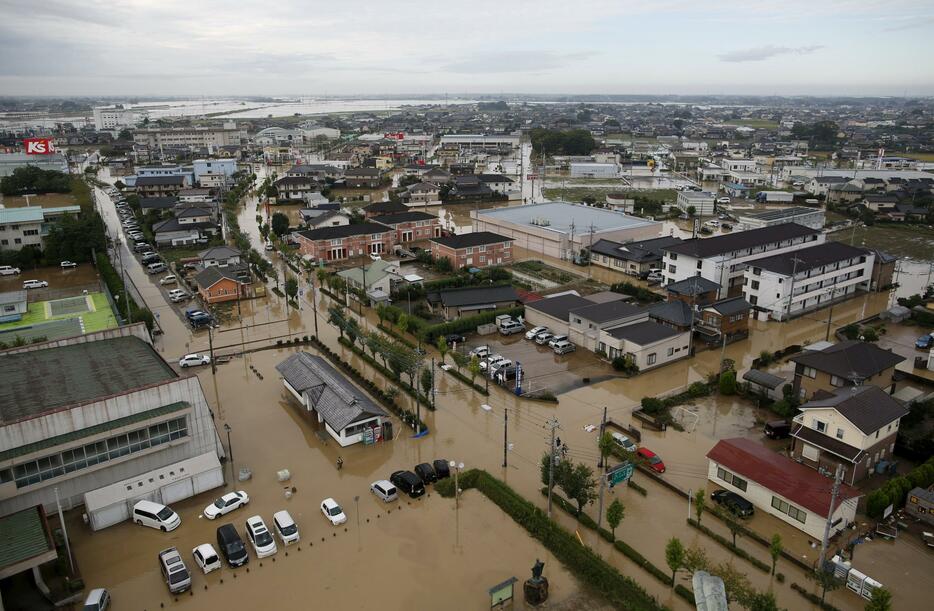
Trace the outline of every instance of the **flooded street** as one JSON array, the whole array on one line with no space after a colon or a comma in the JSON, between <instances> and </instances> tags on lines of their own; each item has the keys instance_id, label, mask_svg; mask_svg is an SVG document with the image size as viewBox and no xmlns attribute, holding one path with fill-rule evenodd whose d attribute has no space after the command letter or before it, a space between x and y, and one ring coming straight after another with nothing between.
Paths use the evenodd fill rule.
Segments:
<instances>
[{"instance_id":1,"label":"flooded street","mask_svg":"<svg viewBox=\"0 0 934 611\"><path fill-rule=\"evenodd\" d=\"M642 397L668 394L706 377L719 368L720 350L712 350L632 378L600 378L560 395L558 404L525 400L492 385L487 398L448 375L438 374L437 412L420 411L430 433L419 440L394 417L395 440L375 446L338 447L329 436L319 436L284 389L274 366L304 346L251 351L219 366L215 376L208 367L196 371L220 428L229 423L233 460L227 467L228 490L245 489L252 503L215 524L197 517L219 490L176 504L183 526L167 535L126 523L92 534L75 511L69 516L75 553L89 587L110 587L117 609L150 609L172 602L156 568L156 551L175 544L188 561L192 547L214 539L214 527L229 520L241 530L245 518L258 513L268 522L273 512L287 507L302 529L302 550L281 548L275 562L252 559L248 568L194 577L194 594L181 596L178 604L214 608L272 604L274 608L303 609L310 605L341 609L488 608L486 589L513 575L524 581L536 557L546 561L545 575L552 581L552 600L570 609L600 608L576 580L515 522L475 490L466 492L457 511L453 500L431 495L391 511L368 492L370 482L419 463L441 458L465 463L465 468L484 468L541 508L546 502L540 491L539 459L548 448L547 421L556 417L571 459L594 466L597 460L596 435L583 427L599 423L605 406L613 420L626 425ZM760 437L756 411L740 402L703 399L685 413L686 432L644 432L643 444L655 450L670 467L665 477L681 489L706 487L706 453L720 437L733 436ZM338 331L325 322L329 298L320 295L315 308L311 291L306 291L301 310L289 309L274 295L241 303L242 326L235 315L213 334L215 350L225 355L274 344L275 338L315 334L314 309L318 310L318 337L381 388L390 383L338 343ZM626 504L626 515L616 534L659 567L665 567L664 544L671 536L702 546L714 563L733 558L725 549L686 525L687 501L643 475L635 475L648 496L620 486L612 493ZM751 338L726 346L725 354L742 373L760 352L825 339L828 310L820 310L786 324L750 322ZM125 265L151 308L167 314L159 318L166 334L155 343L168 360L185 351L207 351L207 332L192 334L132 257L123 252ZM688 603L558 508L553 517L671 609L691 609ZM813 590L802 571L781 559L778 570L788 577L781 584L737 558L732 560L759 589L773 589L782 608L811 609L810 603L789 588L791 581ZM803 534L769 516L757 515L752 525L763 535L780 532L788 549L810 560L815 554ZM835 306L832 327L857 320L886 306L889 294L871 294ZM327 525L316 506L329 495L343 505L348 515L347 531ZM920 588L895 590L896 608L923 607L929 592ZM828 593L828 601L843 610L863 609L864 602L848 591ZM241 227L256 241L255 208L249 205L240 213ZM275 472L290 468L296 495L287 500ZM769 560L766 548L740 538L739 545L763 561ZM606 282L632 278L593 266L589 273ZM231 476L244 466L252 470L253 479L237 484ZM714 518L704 518L704 523L726 537L730 533ZM360 326L375 329L377 318L370 312ZM399 403L414 410L412 398L400 393ZM506 416L506 453L507 467L502 467ZM345 463L341 471L334 466L339 455ZM595 517L596 505L585 510Z\"/></svg>"}]
</instances>

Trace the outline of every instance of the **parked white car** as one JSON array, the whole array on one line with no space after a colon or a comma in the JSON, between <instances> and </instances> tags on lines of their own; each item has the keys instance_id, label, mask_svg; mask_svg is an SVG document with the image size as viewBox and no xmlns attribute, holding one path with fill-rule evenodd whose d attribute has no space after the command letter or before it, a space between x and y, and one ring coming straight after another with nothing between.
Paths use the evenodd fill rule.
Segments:
<instances>
[{"instance_id":1,"label":"parked white car","mask_svg":"<svg viewBox=\"0 0 934 611\"><path fill-rule=\"evenodd\" d=\"M730 204L731 202L731 198L729 197L724 196L716 199L716 203L719 204Z\"/></svg>"},{"instance_id":2,"label":"parked white car","mask_svg":"<svg viewBox=\"0 0 934 611\"><path fill-rule=\"evenodd\" d=\"M347 518L339 504L332 498L328 498L321 502L321 510L325 517L335 526L345 523Z\"/></svg>"},{"instance_id":3,"label":"parked white car","mask_svg":"<svg viewBox=\"0 0 934 611\"><path fill-rule=\"evenodd\" d=\"M555 354L560 355L566 354L575 350L577 346L566 340L562 340L564 341L559 342L554 345L553 350Z\"/></svg>"},{"instance_id":4,"label":"parked white car","mask_svg":"<svg viewBox=\"0 0 934 611\"><path fill-rule=\"evenodd\" d=\"M536 326L525 333L525 338L531 340L535 339L535 337L541 333L548 331L548 328L544 326Z\"/></svg>"},{"instance_id":5,"label":"parked white car","mask_svg":"<svg viewBox=\"0 0 934 611\"><path fill-rule=\"evenodd\" d=\"M177 277L172 274L167 275L160 279L160 285L177 284Z\"/></svg>"},{"instance_id":6,"label":"parked white car","mask_svg":"<svg viewBox=\"0 0 934 611\"><path fill-rule=\"evenodd\" d=\"M188 293L181 289L173 289L168 292L169 299L174 303L177 303L189 298L191 297Z\"/></svg>"},{"instance_id":7,"label":"parked white car","mask_svg":"<svg viewBox=\"0 0 934 611\"><path fill-rule=\"evenodd\" d=\"M34 289L48 287L49 285L47 281L41 280L26 280L23 284L23 289Z\"/></svg>"},{"instance_id":8,"label":"parked white car","mask_svg":"<svg viewBox=\"0 0 934 611\"><path fill-rule=\"evenodd\" d=\"M384 502L390 502L398 499L398 495L397 490L394 484L387 480L379 480L372 483L370 487L372 493Z\"/></svg>"},{"instance_id":9,"label":"parked white car","mask_svg":"<svg viewBox=\"0 0 934 611\"><path fill-rule=\"evenodd\" d=\"M198 546L192 550L192 552L195 564L206 574L215 570L222 568L222 564L219 556L211 544L207 543Z\"/></svg>"},{"instance_id":10,"label":"parked white car","mask_svg":"<svg viewBox=\"0 0 934 611\"><path fill-rule=\"evenodd\" d=\"M503 356L498 354L494 354L480 361L480 370L485 371L494 366L501 361L506 360Z\"/></svg>"},{"instance_id":11,"label":"parked white car","mask_svg":"<svg viewBox=\"0 0 934 611\"><path fill-rule=\"evenodd\" d=\"M720 226L720 222L717 220L711 220L706 222L705 221L704 225L709 227L713 227L715 228Z\"/></svg>"},{"instance_id":12,"label":"parked white car","mask_svg":"<svg viewBox=\"0 0 934 611\"><path fill-rule=\"evenodd\" d=\"M141 500L134 505L132 519L136 524L145 526L167 532L175 530L181 524L181 520L177 513L167 506L154 502L146 500Z\"/></svg>"},{"instance_id":13,"label":"parked white car","mask_svg":"<svg viewBox=\"0 0 934 611\"><path fill-rule=\"evenodd\" d=\"M255 515L247 519L245 525L246 534L254 548L257 558L263 558L277 554L277 547L274 538L259 515Z\"/></svg>"},{"instance_id":14,"label":"parked white car","mask_svg":"<svg viewBox=\"0 0 934 611\"><path fill-rule=\"evenodd\" d=\"M206 507L203 512L204 517L213 520L219 516L224 515L249 503L249 497L245 491L237 491L228 493L217 499L211 504Z\"/></svg>"},{"instance_id":15,"label":"parked white car","mask_svg":"<svg viewBox=\"0 0 934 611\"><path fill-rule=\"evenodd\" d=\"M488 346L479 346L472 349L469 353L470 357L476 356L481 360L485 358L490 354L490 350Z\"/></svg>"},{"instance_id":16,"label":"parked white car","mask_svg":"<svg viewBox=\"0 0 934 611\"><path fill-rule=\"evenodd\" d=\"M0 276L11 275L18 275L21 273L21 269L10 266L0 266Z\"/></svg>"},{"instance_id":17,"label":"parked white car","mask_svg":"<svg viewBox=\"0 0 934 611\"><path fill-rule=\"evenodd\" d=\"M539 345L544 345L550 341L554 336L552 333L546 330L538 334L534 338L535 343Z\"/></svg>"},{"instance_id":18,"label":"parked white car","mask_svg":"<svg viewBox=\"0 0 934 611\"><path fill-rule=\"evenodd\" d=\"M76 268L78 264L72 261L67 260L65 261L60 262L60 267L63 269Z\"/></svg>"},{"instance_id":19,"label":"parked white car","mask_svg":"<svg viewBox=\"0 0 934 611\"><path fill-rule=\"evenodd\" d=\"M179 361L179 367L186 368L192 366L197 366L210 364L210 356L196 353L183 356Z\"/></svg>"},{"instance_id":20,"label":"parked white car","mask_svg":"<svg viewBox=\"0 0 934 611\"><path fill-rule=\"evenodd\" d=\"M285 546L300 541L300 535L297 525L292 518L288 511L282 510L277 512L273 516L273 523L275 531Z\"/></svg>"},{"instance_id":21,"label":"parked white car","mask_svg":"<svg viewBox=\"0 0 934 611\"><path fill-rule=\"evenodd\" d=\"M631 453L635 453L638 449L635 443L627 436L618 432L612 432L611 436L616 444L620 446L624 451Z\"/></svg>"},{"instance_id":22,"label":"parked white car","mask_svg":"<svg viewBox=\"0 0 934 611\"><path fill-rule=\"evenodd\" d=\"M512 360L505 358L490 366L490 377L493 378L500 371L509 367L513 365Z\"/></svg>"}]
</instances>

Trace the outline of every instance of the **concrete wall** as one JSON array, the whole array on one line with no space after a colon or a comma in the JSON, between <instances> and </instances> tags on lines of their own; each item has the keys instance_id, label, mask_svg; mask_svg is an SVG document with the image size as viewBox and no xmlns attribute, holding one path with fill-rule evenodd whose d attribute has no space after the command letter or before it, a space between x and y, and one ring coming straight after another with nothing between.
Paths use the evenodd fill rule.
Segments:
<instances>
[{"instance_id":1,"label":"concrete wall","mask_svg":"<svg viewBox=\"0 0 934 611\"><path fill-rule=\"evenodd\" d=\"M15 354L64 346L92 342L110 338L131 336L135 336L151 345L151 338L144 322L127 325L73 337L23 346L4 350L2 354Z\"/></svg>"},{"instance_id":2,"label":"concrete wall","mask_svg":"<svg viewBox=\"0 0 934 611\"><path fill-rule=\"evenodd\" d=\"M184 459L215 451L224 454L200 383L196 375L150 386L137 391L106 398L69 409L65 409L3 427L0 431L0 451L11 449L181 401L187 402L192 406L187 413L188 436L181 439L42 482L18 490L13 481L0 486L0 514L5 514L38 504L54 507L54 487L58 487L63 506L68 508L82 503L84 493ZM1 464L0 468L9 468L14 465L76 447L146 426L148 422L142 421L127 426L19 457ZM173 419L187 412L178 412L161 420Z\"/></svg>"}]
</instances>

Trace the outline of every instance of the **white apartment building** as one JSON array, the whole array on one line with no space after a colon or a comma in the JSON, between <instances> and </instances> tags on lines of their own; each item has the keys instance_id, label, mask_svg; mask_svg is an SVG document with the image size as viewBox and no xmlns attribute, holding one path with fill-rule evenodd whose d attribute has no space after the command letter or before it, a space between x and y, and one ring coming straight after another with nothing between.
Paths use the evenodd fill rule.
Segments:
<instances>
[{"instance_id":1,"label":"white apartment building","mask_svg":"<svg viewBox=\"0 0 934 611\"><path fill-rule=\"evenodd\" d=\"M698 216L710 216L714 215L716 210L715 203L716 195L709 192L682 191L677 193L677 207L686 213L690 207L694 207L694 213Z\"/></svg>"},{"instance_id":2,"label":"white apartment building","mask_svg":"<svg viewBox=\"0 0 934 611\"><path fill-rule=\"evenodd\" d=\"M215 147L238 145L242 144L246 139L246 133L234 125L228 125L218 128L208 127L164 128L143 129L134 131L134 143L141 146L147 146L151 149L178 147L203 148L211 149Z\"/></svg>"},{"instance_id":3,"label":"white apartment building","mask_svg":"<svg viewBox=\"0 0 934 611\"><path fill-rule=\"evenodd\" d=\"M762 228L792 222L817 230L821 230L825 222L825 212L822 208L792 207L756 212L736 212L737 218L736 228L743 231Z\"/></svg>"},{"instance_id":4,"label":"white apartment building","mask_svg":"<svg viewBox=\"0 0 934 611\"><path fill-rule=\"evenodd\" d=\"M820 231L792 223L786 223L780 225L747 231L736 232L709 238L697 238L664 247L663 270L666 285L696 276L718 283L721 287L717 298L742 295L744 271L750 261L768 256L796 251L806 246L822 244L826 236Z\"/></svg>"},{"instance_id":5,"label":"white apartment building","mask_svg":"<svg viewBox=\"0 0 934 611\"><path fill-rule=\"evenodd\" d=\"M570 176L575 177L602 178L616 178L619 174L619 166L615 163L573 162L570 165Z\"/></svg>"},{"instance_id":6,"label":"white apartment building","mask_svg":"<svg viewBox=\"0 0 934 611\"><path fill-rule=\"evenodd\" d=\"M766 257L750 261L745 269L743 292L745 298L755 307L768 312L773 319L786 320L851 296L859 290L869 291L875 257L872 251L833 241L809 247L797 249L790 253Z\"/></svg>"},{"instance_id":7,"label":"white apartment building","mask_svg":"<svg viewBox=\"0 0 934 611\"><path fill-rule=\"evenodd\" d=\"M503 147L517 148L521 138L517 135L488 135L466 134L441 135L440 142L443 148L446 145L456 145L458 148L468 150L478 150L497 149Z\"/></svg>"},{"instance_id":8,"label":"white apartment building","mask_svg":"<svg viewBox=\"0 0 934 611\"><path fill-rule=\"evenodd\" d=\"M124 128L133 127L139 123L142 118L142 114L137 111L122 108L96 107L93 110L94 123L96 131L118 131Z\"/></svg>"}]
</instances>

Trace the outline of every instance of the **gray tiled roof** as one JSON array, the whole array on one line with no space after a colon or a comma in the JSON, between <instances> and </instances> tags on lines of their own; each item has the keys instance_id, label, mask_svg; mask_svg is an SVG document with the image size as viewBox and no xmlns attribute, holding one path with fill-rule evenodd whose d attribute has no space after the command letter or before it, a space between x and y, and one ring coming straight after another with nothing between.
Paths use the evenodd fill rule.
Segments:
<instances>
[{"instance_id":1,"label":"gray tiled roof","mask_svg":"<svg viewBox=\"0 0 934 611\"><path fill-rule=\"evenodd\" d=\"M666 339L680 334L684 332L672 328L653 321L646 321L614 328L606 331L614 338L627 340L639 345L645 345Z\"/></svg>"},{"instance_id":2,"label":"gray tiled roof","mask_svg":"<svg viewBox=\"0 0 934 611\"><path fill-rule=\"evenodd\" d=\"M310 405L334 431L340 431L356 421L376 416L388 416L387 412L377 405L339 373L324 359L306 352L298 352L276 366L276 368L285 380L297 391L308 397Z\"/></svg>"},{"instance_id":3,"label":"gray tiled roof","mask_svg":"<svg viewBox=\"0 0 934 611\"><path fill-rule=\"evenodd\" d=\"M127 336L11 354L0 354L0 424L35 416L62 407L113 395L121 394L133 389L176 378L176 374L148 343L134 336Z\"/></svg>"},{"instance_id":4,"label":"gray tiled roof","mask_svg":"<svg viewBox=\"0 0 934 611\"><path fill-rule=\"evenodd\" d=\"M698 295L720 289L720 284L700 276L694 276L689 278L666 285L665 289L669 292L682 295Z\"/></svg>"},{"instance_id":5,"label":"gray tiled roof","mask_svg":"<svg viewBox=\"0 0 934 611\"><path fill-rule=\"evenodd\" d=\"M661 303L650 306L649 311L650 317L659 320L671 323L677 326L687 327L691 326L693 318L691 306L679 300Z\"/></svg>"},{"instance_id":6,"label":"gray tiled roof","mask_svg":"<svg viewBox=\"0 0 934 611\"><path fill-rule=\"evenodd\" d=\"M870 252L863 248L851 246L842 242L829 241L822 244L796 250L794 252L781 254L748 261L748 265L755 268L761 268L779 274L787 275L804 272L811 269L866 255Z\"/></svg>"},{"instance_id":7,"label":"gray tiled roof","mask_svg":"<svg viewBox=\"0 0 934 611\"><path fill-rule=\"evenodd\" d=\"M888 424L908 414L909 410L900 402L877 386L869 385L858 387L849 387L838 389L833 395L819 399L814 399L800 406L801 410L816 408L833 408L851 422L865 434L871 434Z\"/></svg>"},{"instance_id":8,"label":"gray tiled roof","mask_svg":"<svg viewBox=\"0 0 934 611\"><path fill-rule=\"evenodd\" d=\"M571 309L569 312L583 319L597 323L603 323L638 315L644 311L640 306L628 303L622 300L616 300L603 303L592 304L585 306Z\"/></svg>"},{"instance_id":9,"label":"gray tiled roof","mask_svg":"<svg viewBox=\"0 0 934 611\"><path fill-rule=\"evenodd\" d=\"M854 340L837 343L821 351L809 351L791 358L793 362L852 381L856 379L865 380L905 360L904 357L870 343Z\"/></svg>"},{"instance_id":10,"label":"gray tiled roof","mask_svg":"<svg viewBox=\"0 0 934 611\"><path fill-rule=\"evenodd\" d=\"M569 294L545 298L526 304L526 308L538 311L563 321L568 321L569 312L573 309L594 304L582 296Z\"/></svg>"},{"instance_id":11,"label":"gray tiled roof","mask_svg":"<svg viewBox=\"0 0 934 611\"><path fill-rule=\"evenodd\" d=\"M711 257L731 252L802 237L810 235L816 235L821 232L795 223L784 223L758 229L736 232L709 238L698 238L687 240L679 244L664 247L664 251L700 258Z\"/></svg>"}]
</instances>

